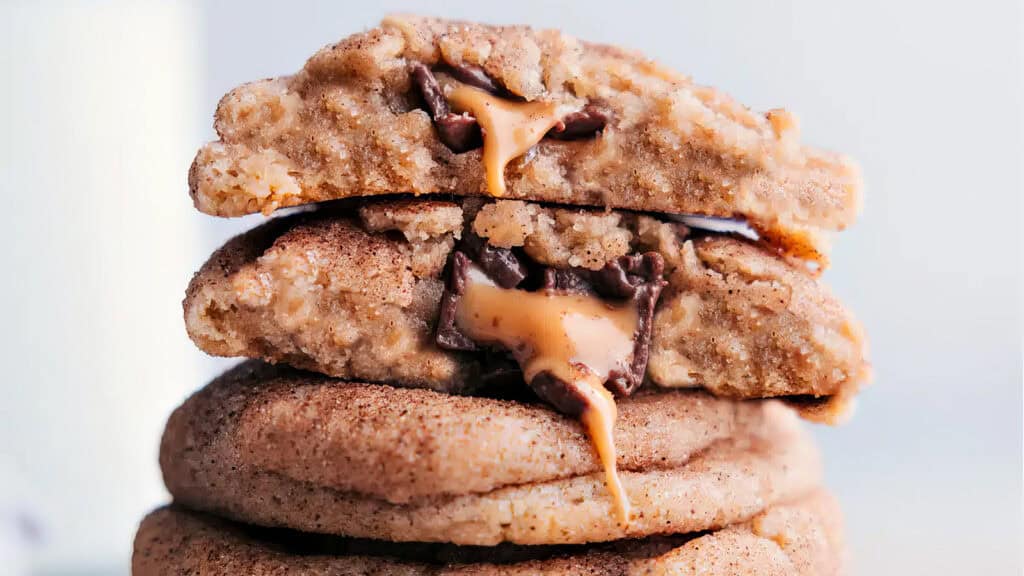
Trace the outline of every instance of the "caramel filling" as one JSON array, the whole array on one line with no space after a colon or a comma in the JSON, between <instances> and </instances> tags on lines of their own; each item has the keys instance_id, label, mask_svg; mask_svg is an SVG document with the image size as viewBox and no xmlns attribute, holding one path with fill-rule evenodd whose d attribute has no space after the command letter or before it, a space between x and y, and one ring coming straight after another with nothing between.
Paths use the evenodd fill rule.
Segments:
<instances>
[{"instance_id":1,"label":"caramel filling","mask_svg":"<svg viewBox=\"0 0 1024 576\"><path fill-rule=\"evenodd\" d=\"M619 522L624 525L628 524L630 516L630 504L617 470L616 459L617 457L613 434L614 425L617 415L616 404L610 392L604 386L602 380L591 375L583 381L577 380L580 389L587 397L587 407L581 415L581 419L602 464L605 473L606 483L614 504Z\"/></svg>"},{"instance_id":2,"label":"caramel filling","mask_svg":"<svg viewBox=\"0 0 1024 576\"><path fill-rule=\"evenodd\" d=\"M581 419L603 466L608 487L621 523L626 524L629 518L629 503L617 472L613 430L616 414L615 400L603 384L613 370L627 370L634 346L633 337L638 325L638 316L634 305L614 306L592 296L525 291L498 287L477 268L471 267L465 288L456 309L456 323L461 331L474 340L500 344L510 350L519 363L527 383L544 371L572 386L583 398L584 408Z\"/></svg>"},{"instance_id":3,"label":"caramel filling","mask_svg":"<svg viewBox=\"0 0 1024 576\"><path fill-rule=\"evenodd\" d=\"M518 102L500 98L480 89L465 85L457 85L448 95L448 101L456 112L467 112L476 118L481 128L484 140L483 159L488 192L493 196L503 196L506 191L504 171L509 162L525 153L543 138L547 132L560 121L556 103L540 102Z\"/></svg>"}]
</instances>

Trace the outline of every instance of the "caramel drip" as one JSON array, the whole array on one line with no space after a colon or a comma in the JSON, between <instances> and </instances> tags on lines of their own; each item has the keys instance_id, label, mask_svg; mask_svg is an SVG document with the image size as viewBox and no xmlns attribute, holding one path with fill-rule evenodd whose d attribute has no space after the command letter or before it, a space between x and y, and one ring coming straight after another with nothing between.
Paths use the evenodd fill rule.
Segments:
<instances>
[{"instance_id":1,"label":"caramel drip","mask_svg":"<svg viewBox=\"0 0 1024 576\"><path fill-rule=\"evenodd\" d=\"M617 472L613 428L617 413L613 397L603 384L613 370L626 370L633 350L633 336L639 322L634 305L613 306L593 296L524 291L497 287L477 268L471 268L464 291L456 309L456 322L462 332L476 341L499 343L509 349L519 362L527 383L545 371L564 382L571 383L586 399L581 419L605 471L607 485L621 523L628 523L629 503Z\"/></svg>"},{"instance_id":2,"label":"caramel drip","mask_svg":"<svg viewBox=\"0 0 1024 576\"><path fill-rule=\"evenodd\" d=\"M465 85L457 85L447 96L450 104L456 112L467 112L476 118L481 128L484 140L483 159L488 192L493 196L503 196L506 191L504 171L509 162L525 153L543 138L548 131L557 124L560 118L555 103L543 102L519 102L500 98L480 89Z\"/></svg>"},{"instance_id":3,"label":"caramel drip","mask_svg":"<svg viewBox=\"0 0 1024 576\"><path fill-rule=\"evenodd\" d=\"M607 487L614 503L619 522L624 525L628 524L630 516L630 504L617 470L616 459L616 448L614 442L613 429L617 414L616 404L609 390L605 388L601 380L592 376L576 383L588 398L588 406L581 415L581 420L604 468Z\"/></svg>"}]
</instances>

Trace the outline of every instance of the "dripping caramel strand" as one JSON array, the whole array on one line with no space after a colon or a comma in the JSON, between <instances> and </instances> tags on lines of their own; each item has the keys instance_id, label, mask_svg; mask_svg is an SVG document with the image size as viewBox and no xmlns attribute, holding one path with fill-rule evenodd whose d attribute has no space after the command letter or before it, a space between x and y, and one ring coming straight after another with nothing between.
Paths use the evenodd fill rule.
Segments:
<instances>
[{"instance_id":1,"label":"dripping caramel strand","mask_svg":"<svg viewBox=\"0 0 1024 576\"><path fill-rule=\"evenodd\" d=\"M580 419L594 447L605 473L607 486L620 523L627 524L630 516L629 502L617 471L613 431L617 410L612 394L603 384L611 372L627 365L633 351L633 337L638 325L637 309L633 305L613 306L593 296L525 291L498 287L476 267L470 269L466 285L456 310L456 322L461 330L476 341L498 343L512 351L520 365L527 383L545 371L578 391L583 396L584 404Z\"/></svg>"},{"instance_id":2,"label":"dripping caramel strand","mask_svg":"<svg viewBox=\"0 0 1024 576\"><path fill-rule=\"evenodd\" d=\"M626 527L630 517L630 504L617 469L616 460L616 450L613 434L614 424L617 417L617 407L611 394L601 382L591 377L585 384L577 382L589 399L588 404L581 416L581 420L604 468L606 484L613 501L619 523Z\"/></svg>"},{"instance_id":3,"label":"dripping caramel strand","mask_svg":"<svg viewBox=\"0 0 1024 576\"><path fill-rule=\"evenodd\" d=\"M556 104L549 102L520 102L499 98L481 89L459 84L448 95L448 101L456 112L467 112L475 117L481 128L484 140L483 157L487 188L490 195L500 197L506 193L504 171L509 162L522 155L541 140L560 120Z\"/></svg>"}]
</instances>

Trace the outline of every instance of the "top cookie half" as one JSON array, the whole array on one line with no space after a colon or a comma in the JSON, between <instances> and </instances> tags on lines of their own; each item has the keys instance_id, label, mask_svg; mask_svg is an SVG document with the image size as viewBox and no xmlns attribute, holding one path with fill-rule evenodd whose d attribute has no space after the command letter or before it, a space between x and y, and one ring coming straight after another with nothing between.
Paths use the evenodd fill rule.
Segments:
<instances>
[{"instance_id":1,"label":"top cookie half","mask_svg":"<svg viewBox=\"0 0 1024 576\"><path fill-rule=\"evenodd\" d=\"M843 229L854 221L860 206L860 175L855 165L843 156L802 146L795 117L781 109L757 114L712 88L704 87L633 52L610 46L588 43L556 31L402 16L386 18L378 27L350 37L315 54L296 75L245 84L226 95L217 108L215 126L220 139L201 148L190 171L190 190L197 208L212 215L233 216L332 199L398 193L452 193L460 195L494 195L538 201L657 212L745 219L765 238L795 254L823 262L827 246L824 232Z\"/></svg>"}]
</instances>

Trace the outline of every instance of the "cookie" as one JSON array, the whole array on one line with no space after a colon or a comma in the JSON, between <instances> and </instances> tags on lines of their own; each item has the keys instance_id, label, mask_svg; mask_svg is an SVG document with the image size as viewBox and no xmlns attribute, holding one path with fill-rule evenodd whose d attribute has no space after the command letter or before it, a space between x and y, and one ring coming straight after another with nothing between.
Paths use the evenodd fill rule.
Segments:
<instances>
[{"instance_id":1,"label":"cookie","mask_svg":"<svg viewBox=\"0 0 1024 576\"><path fill-rule=\"evenodd\" d=\"M214 122L219 139L199 150L189 175L190 191L197 208L209 214L232 216L333 199L407 192L482 195L642 211L745 219L764 237L797 255L823 261L828 246L823 234L851 225L861 207L859 169L846 157L801 145L796 118L783 110L754 113L727 96L625 49L582 41L555 31L404 16L396 16L317 52L295 75L245 84L221 99Z\"/></svg>"},{"instance_id":2,"label":"cookie","mask_svg":"<svg viewBox=\"0 0 1024 576\"><path fill-rule=\"evenodd\" d=\"M694 392L673 391L642 394L621 401L613 438L620 454L617 464L633 510L627 526L618 523L599 463L580 424L541 404L448 395L425 390L346 382L251 361L229 372L192 397L170 417L162 442L160 459L166 485L177 503L248 523L320 533L394 541L425 541L488 546L504 542L520 544L572 544L715 529L748 519L775 503L791 500L817 487L820 476L817 452L790 409L775 402L734 402Z\"/></svg>"},{"instance_id":3,"label":"cookie","mask_svg":"<svg viewBox=\"0 0 1024 576\"><path fill-rule=\"evenodd\" d=\"M610 263L648 253L658 254L664 264L657 280L666 282L646 324L643 347L634 352L648 361L635 379L654 386L700 388L731 398L798 397L828 420L839 416L846 401L870 378L861 326L820 281L802 267L757 244L738 237L700 232L670 221L629 212L555 208L519 201L477 202L405 199L332 205L317 211L275 219L233 240L216 252L193 279L184 302L186 325L194 342L209 354L265 359L337 376L466 394L495 372L493 354L438 345L440 319L453 252L487 250L511 255L539 278L540 268L592 278ZM466 247L471 237L484 244Z\"/></svg>"},{"instance_id":4,"label":"cookie","mask_svg":"<svg viewBox=\"0 0 1024 576\"><path fill-rule=\"evenodd\" d=\"M518 575L553 574L608 575L661 574L830 576L844 573L845 553L840 514L833 498L822 490L790 503L773 506L750 520L712 532L632 540L590 546L505 546L490 548L421 544L397 544L335 538L240 525L175 506L159 509L144 518L135 540L131 572L136 576L151 576L190 573L207 576L244 574L365 575L474 575L491 574Z\"/></svg>"}]
</instances>

